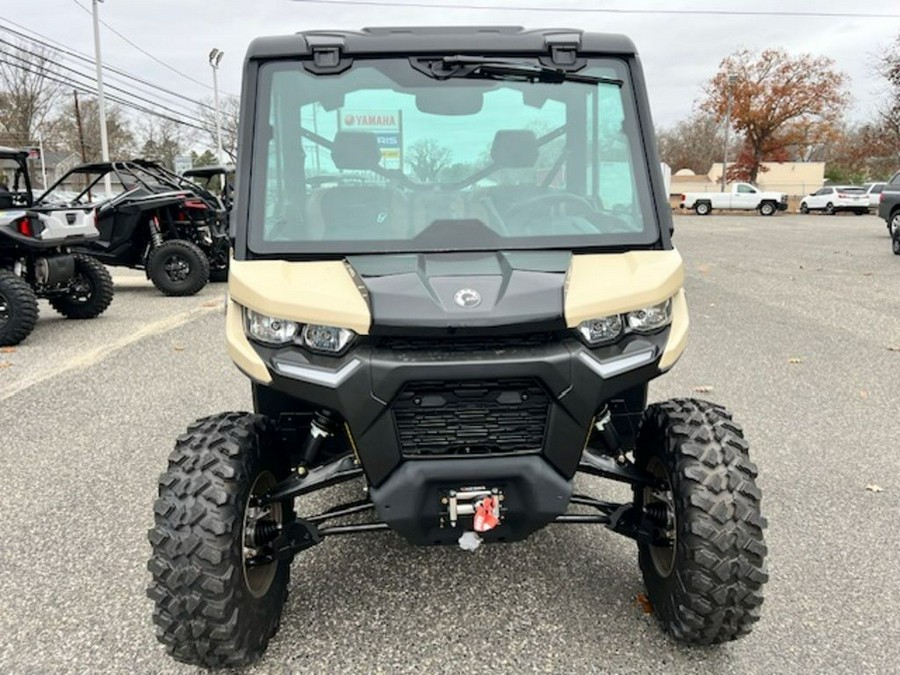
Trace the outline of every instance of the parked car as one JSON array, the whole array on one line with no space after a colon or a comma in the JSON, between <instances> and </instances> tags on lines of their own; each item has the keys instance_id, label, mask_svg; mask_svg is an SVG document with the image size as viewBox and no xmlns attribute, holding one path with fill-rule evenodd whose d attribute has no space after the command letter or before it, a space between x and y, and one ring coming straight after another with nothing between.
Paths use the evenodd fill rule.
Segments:
<instances>
[{"instance_id":1,"label":"parked car","mask_svg":"<svg viewBox=\"0 0 900 675\"><path fill-rule=\"evenodd\" d=\"M713 209L732 210L757 210L761 215L770 216L787 209L787 194L775 192L765 192L749 183L733 183L726 192L682 193L679 208L686 209L692 209L699 215L709 215Z\"/></svg>"},{"instance_id":2,"label":"parked car","mask_svg":"<svg viewBox=\"0 0 900 675\"><path fill-rule=\"evenodd\" d=\"M900 233L900 170L886 183L880 197L878 211L878 215L886 222L888 230L895 242L899 231ZM895 244L895 252L900 254L897 249Z\"/></svg>"},{"instance_id":3,"label":"parked car","mask_svg":"<svg viewBox=\"0 0 900 675\"><path fill-rule=\"evenodd\" d=\"M868 214L868 196L865 189L861 186L826 186L802 199L799 209L804 214L818 210L830 215L833 215L841 211L850 211L858 215Z\"/></svg>"},{"instance_id":4,"label":"parked car","mask_svg":"<svg viewBox=\"0 0 900 675\"><path fill-rule=\"evenodd\" d=\"M152 162L140 160L86 164L75 167L38 198L38 204L95 208L99 238L79 250L96 257L107 265L143 269L156 287L166 295L192 295L204 287L209 280L223 281L227 278L228 242L224 216L217 199L198 186ZM78 192L73 200L72 191Z\"/></svg>"},{"instance_id":5,"label":"parked car","mask_svg":"<svg viewBox=\"0 0 900 675\"><path fill-rule=\"evenodd\" d=\"M880 200L881 194L886 184L885 182L873 182L869 183L865 183L862 187L864 187L868 196L868 204L870 209L877 211Z\"/></svg>"}]
</instances>

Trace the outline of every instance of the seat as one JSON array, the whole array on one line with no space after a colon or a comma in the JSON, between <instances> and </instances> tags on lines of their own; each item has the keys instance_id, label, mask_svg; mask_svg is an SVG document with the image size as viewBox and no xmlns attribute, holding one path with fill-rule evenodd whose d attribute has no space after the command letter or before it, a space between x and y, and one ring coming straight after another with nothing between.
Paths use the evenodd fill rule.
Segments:
<instances>
[{"instance_id":1,"label":"seat","mask_svg":"<svg viewBox=\"0 0 900 675\"><path fill-rule=\"evenodd\" d=\"M491 147L490 154L493 165L501 169L532 169L538 160L540 149L535 133L527 129L501 129L496 132ZM536 183L533 178L529 181L498 185L479 189L475 196L474 203L485 209L492 225L504 234L508 234L504 216L512 206L547 191Z\"/></svg>"},{"instance_id":2,"label":"seat","mask_svg":"<svg viewBox=\"0 0 900 675\"><path fill-rule=\"evenodd\" d=\"M391 185L371 182L355 184L341 183L339 178L337 185L314 189L310 195L308 204L309 226L313 235L325 240L375 240L406 239L409 235L408 203L403 192ZM376 135L368 132L341 131L335 135L331 150L331 158L339 170L376 171L382 158Z\"/></svg>"}]
</instances>

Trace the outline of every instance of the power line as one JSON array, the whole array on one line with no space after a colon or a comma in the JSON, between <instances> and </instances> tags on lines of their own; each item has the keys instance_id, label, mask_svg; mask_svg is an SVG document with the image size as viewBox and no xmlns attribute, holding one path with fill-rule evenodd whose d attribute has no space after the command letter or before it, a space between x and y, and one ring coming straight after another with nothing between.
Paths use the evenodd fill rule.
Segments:
<instances>
[{"instance_id":1,"label":"power line","mask_svg":"<svg viewBox=\"0 0 900 675\"><path fill-rule=\"evenodd\" d=\"M174 118L145 107L115 96L107 94L106 98L113 102L128 108L182 125L202 131L206 131L205 127L179 119ZM39 75L50 81L57 83L91 96L96 95L95 91L80 83L76 83L53 77L42 71L36 71L20 66L15 66L24 72Z\"/></svg>"},{"instance_id":2,"label":"power line","mask_svg":"<svg viewBox=\"0 0 900 675\"><path fill-rule=\"evenodd\" d=\"M188 80L206 88L212 90L213 87L182 72L150 53L118 31L102 19L99 20L101 24L125 42L154 61L162 66ZM72 1L85 12L91 14L93 13L77 0Z\"/></svg>"},{"instance_id":3,"label":"power line","mask_svg":"<svg viewBox=\"0 0 900 675\"><path fill-rule=\"evenodd\" d=\"M25 31L32 35L22 35L18 32L0 24L0 29L51 50L65 54L71 58L94 64L94 57L68 48L56 41L26 27L9 20L4 20L21 31ZM212 106L174 91L167 89L113 66L103 63L103 69L119 76L139 83L172 96L188 101L197 106L213 110Z\"/></svg>"},{"instance_id":4,"label":"power line","mask_svg":"<svg viewBox=\"0 0 900 675\"><path fill-rule=\"evenodd\" d=\"M491 5L476 4L412 2L395 2L388 0L293 0L308 4L365 6L384 7L399 7L435 9L508 11L525 12L564 13L654 15L675 15L791 17L822 18L849 18L872 19L900 18L900 13L859 13L774 10L676 9L630 9L614 8L570 7Z\"/></svg>"},{"instance_id":5,"label":"power line","mask_svg":"<svg viewBox=\"0 0 900 675\"><path fill-rule=\"evenodd\" d=\"M203 123L200 119L193 117L193 113L186 113L180 110L176 110L161 104L159 101L145 98L113 84L107 83L108 88L147 104L152 105L172 114L184 117L194 122ZM55 67L72 73L87 80L89 84L96 86L96 77L52 60L44 56L26 49L0 38L0 43L21 51L32 56L44 59L49 64ZM19 69L24 65L34 65L26 59L14 53L0 50L0 54L19 61L18 65L12 64ZM42 65L40 70L47 71L46 67Z\"/></svg>"}]
</instances>

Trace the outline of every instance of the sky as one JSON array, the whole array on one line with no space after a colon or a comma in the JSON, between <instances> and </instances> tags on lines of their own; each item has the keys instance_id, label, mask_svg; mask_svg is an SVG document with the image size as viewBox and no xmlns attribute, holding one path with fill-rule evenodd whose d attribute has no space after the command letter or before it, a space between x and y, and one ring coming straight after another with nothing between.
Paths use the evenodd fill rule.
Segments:
<instances>
[{"instance_id":1,"label":"sky","mask_svg":"<svg viewBox=\"0 0 900 675\"><path fill-rule=\"evenodd\" d=\"M875 70L876 57L900 35L900 1L857 5L841 0L755 0L751 3L668 0L461 0L390 0L428 6L374 6L388 0L365 0L368 4L355 4L342 0L307 1L285 0L104 0L100 6L100 17L120 35L101 26L103 61L194 100L211 96L212 73L207 58L213 46L226 52L219 69L219 90L236 95L240 91L241 65L248 43L257 36L295 33L307 29L357 29L365 26L494 24L521 25L527 28L568 27L629 35L637 46L645 69L655 125L670 126L689 115L722 58L738 48L761 49L778 46L793 54L809 53L834 59L836 68L850 77L853 102L848 116L853 122L871 118L885 86ZM0 27L15 28L12 22L75 51L94 54L89 0L1 0ZM871 18L723 15L695 14L696 10L893 14ZM186 100L166 97L166 104L180 110L193 108ZM608 12L560 11L565 8L613 10ZM551 11L524 11L522 7L542 7ZM647 13L631 14L615 10L641 10ZM508 9L477 9L473 6L504 7ZM0 38L7 39L10 34L0 30Z\"/></svg>"}]
</instances>

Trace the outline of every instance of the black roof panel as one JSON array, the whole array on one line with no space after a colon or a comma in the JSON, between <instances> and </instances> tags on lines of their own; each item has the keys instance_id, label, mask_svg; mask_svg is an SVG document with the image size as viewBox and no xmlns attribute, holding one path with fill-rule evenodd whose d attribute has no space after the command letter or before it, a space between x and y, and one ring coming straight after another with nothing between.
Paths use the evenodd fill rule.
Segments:
<instances>
[{"instance_id":1,"label":"black roof panel","mask_svg":"<svg viewBox=\"0 0 900 675\"><path fill-rule=\"evenodd\" d=\"M624 55L634 55L636 51L633 42L624 35L585 32L575 29L562 28L530 30L515 26L461 26L457 27L383 27L363 28L358 31L320 30L306 31L293 35L256 38L248 48L247 57L251 59L279 58L310 55L310 43L330 45L341 44L343 52L349 55L397 54L520 53L544 54L548 52L548 40L579 41L579 52Z\"/></svg>"}]
</instances>

